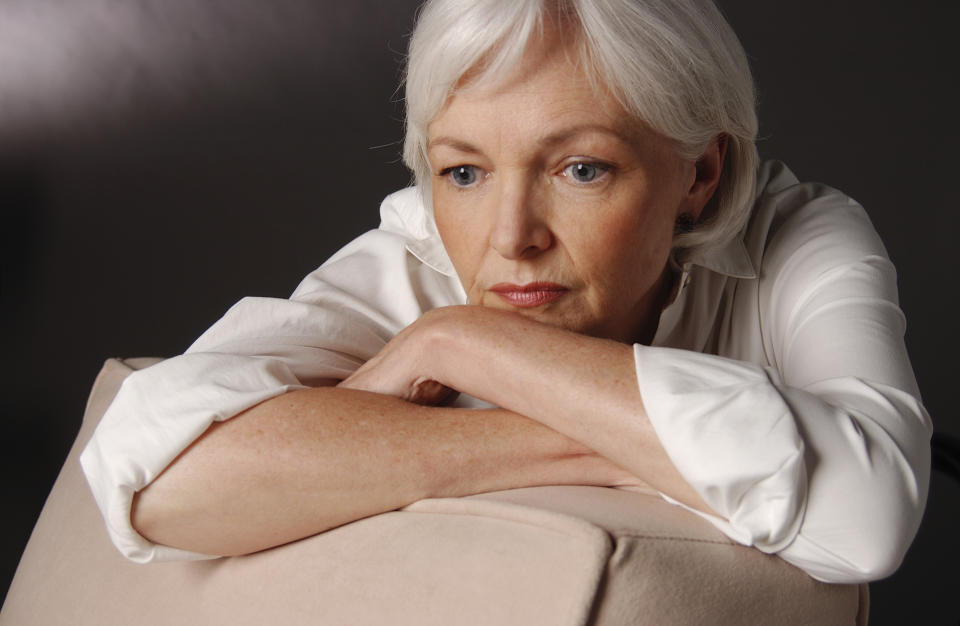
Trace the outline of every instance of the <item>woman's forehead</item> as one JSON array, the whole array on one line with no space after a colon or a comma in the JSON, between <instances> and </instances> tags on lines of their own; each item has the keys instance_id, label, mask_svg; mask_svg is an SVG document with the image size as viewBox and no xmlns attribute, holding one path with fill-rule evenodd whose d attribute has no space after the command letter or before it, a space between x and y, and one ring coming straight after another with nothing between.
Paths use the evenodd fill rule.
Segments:
<instances>
[{"instance_id":1,"label":"woman's forehead","mask_svg":"<svg viewBox=\"0 0 960 626\"><path fill-rule=\"evenodd\" d=\"M545 42L529 48L518 64L502 79L485 80L481 77L457 89L427 128L430 144L439 136L454 132L480 131L485 126L493 125L506 131L512 130L520 135L536 126L551 137L570 128L591 126L620 135L631 135L643 123L627 113L612 92L596 77L570 54L558 53L557 42Z\"/></svg>"}]
</instances>

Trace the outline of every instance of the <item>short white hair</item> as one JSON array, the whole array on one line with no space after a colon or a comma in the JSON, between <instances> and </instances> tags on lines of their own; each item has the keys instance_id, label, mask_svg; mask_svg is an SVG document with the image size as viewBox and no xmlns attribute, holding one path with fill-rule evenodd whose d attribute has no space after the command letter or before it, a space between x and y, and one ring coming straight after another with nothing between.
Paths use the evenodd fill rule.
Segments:
<instances>
[{"instance_id":1,"label":"short white hair","mask_svg":"<svg viewBox=\"0 0 960 626\"><path fill-rule=\"evenodd\" d=\"M711 208L690 231L678 231L673 243L678 262L731 239L746 223L753 200L758 158L755 143L757 123L754 85L744 49L728 24L711 0L428 0L421 8L409 48L406 72L406 133L403 158L423 190L427 191L431 174L426 149L428 124L438 115L470 72L469 86L503 79L522 58L529 43L543 32L545 18L559 21L564 35L571 35L582 66L593 71L587 73L611 90L623 108L657 132L675 141L681 158L698 158L716 136L726 136L727 148L724 168Z\"/></svg>"}]
</instances>

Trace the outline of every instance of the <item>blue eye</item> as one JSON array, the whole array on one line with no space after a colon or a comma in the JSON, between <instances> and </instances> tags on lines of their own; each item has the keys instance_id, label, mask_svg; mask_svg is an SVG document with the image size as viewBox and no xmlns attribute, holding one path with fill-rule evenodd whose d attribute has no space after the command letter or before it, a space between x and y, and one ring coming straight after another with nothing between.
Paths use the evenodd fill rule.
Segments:
<instances>
[{"instance_id":1,"label":"blue eye","mask_svg":"<svg viewBox=\"0 0 960 626\"><path fill-rule=\"evenodd\" d=\"M569 165L564 170L564 174L581 183L588 183L593 182L600 177L606 172L607 168L600 163L577 162Z\"/></svg>"},{"instance_id":2,"label":"blue eye","mask_svg":"<svg viewBox=\"0 0 960 626\"><path fill-rule=\"evenodd\" d=\"M448 168L441 173L449 178L456 186L463 187L467 187L473 185L478 179L476 167L471 165L461 165Z\"/></svg>"}]
</instances>

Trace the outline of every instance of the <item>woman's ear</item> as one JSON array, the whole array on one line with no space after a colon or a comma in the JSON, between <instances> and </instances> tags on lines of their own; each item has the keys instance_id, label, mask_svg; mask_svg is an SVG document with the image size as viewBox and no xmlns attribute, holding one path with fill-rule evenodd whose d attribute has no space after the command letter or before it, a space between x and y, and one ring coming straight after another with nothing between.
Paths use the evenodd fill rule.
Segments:
<instances>
[{"instance_id":1,"label":"woman's ear","mask_svg":"<svg viewBox=\"0 0 960 626\"><path fill-rule=\"evenodd\" d=\"M728 140L727 134L720 134L712 139L694 165L694 175L681 210L681 214L687 214L695 224L711 215L713 203L710 202L714 195L722 173Z\"/></svg>"}]
</instances>

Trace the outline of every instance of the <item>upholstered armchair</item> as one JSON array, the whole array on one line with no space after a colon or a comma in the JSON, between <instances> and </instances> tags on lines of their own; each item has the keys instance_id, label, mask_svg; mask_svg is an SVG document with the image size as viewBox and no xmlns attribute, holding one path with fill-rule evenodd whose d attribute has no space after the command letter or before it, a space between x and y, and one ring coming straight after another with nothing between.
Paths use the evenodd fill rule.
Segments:
<instances>
[{"instance_id":1,"label":"upholstered armchair","mask_svg":"<svg viewBox=\"0 0 960 626\"><path fill-rule=\"evenodd\" d=\"M592 487L539 487L484 494L466 498L426 500L257 554L206 561L137 564L127 561L111 545L77 458L123 379L133 370L151 365L155 358L106 361L91 393L81 429L30 539L0 616L1 626L206 624L213 625L275 624L428 625L587 625L596 626L693 624L730 625L754 624L848 626L867 624L868 587L819 583L778 558L732 542L706 522L653 494Z\"/></svg>"}]
</instances>

